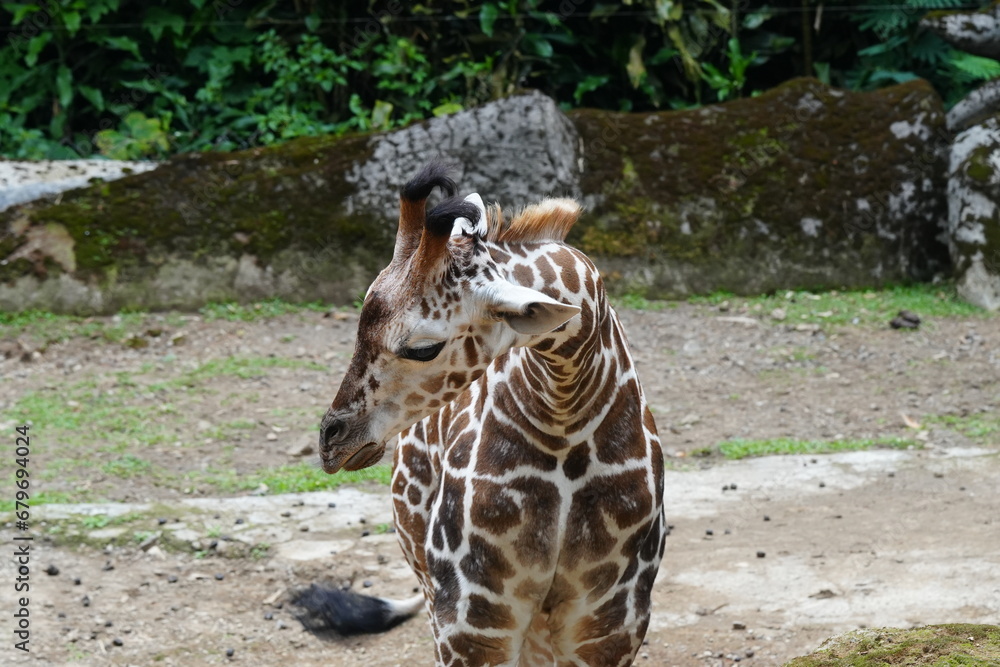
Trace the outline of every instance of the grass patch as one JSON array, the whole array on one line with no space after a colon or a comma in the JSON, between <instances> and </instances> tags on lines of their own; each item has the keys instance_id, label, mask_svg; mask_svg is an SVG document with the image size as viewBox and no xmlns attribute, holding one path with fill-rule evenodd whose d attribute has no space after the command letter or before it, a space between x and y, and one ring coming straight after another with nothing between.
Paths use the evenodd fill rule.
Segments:
<instances>
[{"instance_id":1,"label":"grass patch","mask_svg":"<svg viewBox=\"0 0 1000 667\"><path fill-rule=\"evenodd\" d=\"M612 304L616 309L625 309L653 311L676 307L676 303L662 300L649 300L644 296L640 294L632 292L628 292L620 295L610 295L609 297Z\"/></svg>"},{"instance_id":2,"label":"grass patch","mask_svg":"<svg viewBox=\"0 0 1000 667\"><path fill-rule=\"evenodd\" d=\"M111 461L101 466L102 471L108 474L121 478L126 479L148 473L151 468L151 463L130 454L128 454Z\"/></svg>"},{"instance_id":3,"label":"grass patch","mask_svg":"<svg viewBox=\"0 0 1000 667\"><path fill-rule=\"evenodd\" d=\"M302 304L294 304L278 299L271 299L249 304L242 304L235 302L212 303L202 307L199 311L206 321L220 320L250 322L290 314L306 312L325 312L330 310L330 306L321 302L313 302Z\"/></svg>"},{"instance_id":4,"label":"grass patch","mask_svg":"<svg viewBox=\"0 0 1000 667\"><path fill-rule=\"evenodd\" d=\"M154 315L141 311L120 313L112 317L101 316L87 317L57 314L37 309L18 312L0 312L0 339L26 338L45 346L77 338L103 339L108 342L121 343L134 336L139 337L150 327L159 329L165 326L179 328L187 324L188 318L182 313L172 311L161 315ZM248 322L257 321L293 313L316 312L328 312L331 306L318 302L295 304L275 299L248 304L241 304L233 302L213 303L203 307L198 311L206 321L218 320Z\"/></svg>"},{"instance_id":5,"label":"grass patch","mask_svg":"<svg viewBox=\"0 0 1000 667\"><path fill-rule=\"evenodd\" d=\"M331 490L345 484L356 484L366 482L373 482L388 486L391 480L391 465L378 465L358 471L342 471L330 476L319 468L305 463L301 463L248 474L238 474L233 471L214 471L191 473L188 478L198 483L213 486L221 491L230 493L254 490L264 484L270 493L275 494Z\"/></svg>"},{"instance_id":6,"label":"grass patch","mask_svg":"<svg viewBox=\"0 0 1000 667\"><path fill-rule=\"evenodd\" d=\"M246 379L251 379L265 376L269 370L277 368L304 369L324 372L328 370L326 366L313 361L275 357L227 357L227 358L211 360L192 370L186 371L178 382L185 385L191 385L200 383L215 377L226 375Z\"/></svg>"},{"instance_id":7,"label":"grass patch","mask_svg":"<svg viewBox=\"0 0 1000 667\"><path fill-rule=\"evenodd\" d=\"M14 339L22 337L32 340L45 346L66 341L75 338L103 339L108 342L120 343L130 336L140 333L150 315L140 312L122 313L112 318L98 317L84 317L54 314L46 311L31 310L13 313L9 312L0 312L0 339Z\"/></svg>"},{"instance_id":8,"label":"grass patch","mask_svg":"<svg viewBox=\"0 0 1000 667\"><path fill-rule=\"evenodd\" d=\"M949 415L931 416L924 419L926 424L937 424L956 431L978 444L983 445L997 444L1000 440L1000 415L985 413L962 416Z\"/></svg>"},{"instance_id":9,"label":"grass patch","mask_svg":"<svg viewBox=\"0 0 1000 667\"><path fill-rule=\"evenodd\" d=\"M720 443L717 448L725 458L735 460L757 456L799 454L825 454L846 451L855 451L879 448L908 449L921 447L917 440L897 437L881 437L877 438L826 440L804 440L788 438L767 439L763 440L735 439Z\"/></svg>"},{"instance_id":10,"label":"grass patch","mask_svg":"<svg viewBox=\"0 0 1000 667\"><path fill-rule=\"evenodd\" d=\"M1000 627L993 625L954 624L930 626L908 630L892 629L872 629L858 630L828 640L813 654L792 660L785 667L888 667L892 665L907 665L913 667L986 667L1000 664Z\"/></svg>"},{"instance_id":11,"label":"grass patch","mask_svg":"<svg viewBox=\"0 0 1000 667\"><path fill-rule=\"evenodd\" d=\"M917 284L908 286L894 286L879 290L837 291L833 290L824 292L790 291L753 297L738 297L726 291L690 298L689 303L712 306L718 306L728 301L732 313L750 312L767 315L779 307L787 313L784 322L791 324L805 323L816 324L862 324L883 327L901 310L911 310L923 318L966 317L991 318L997 315L960 300L952 285L940 285Z\"/></svg>"},{"instance_id":12,"label":"grass patch","mask_svg":"<svg viewBox=\"0 0 1000 667\"><path fill-rule=\"evenodd\" d=\"M226 443L243 439L259 426L256 421L244 418L214 423L210 429L199 429L195 422L200 411L189 409L212 391L214 380L229 376L245 379L272 376L277 369L303 369L326 373L326 367L313 361L275 357L232 357L211 361L162 381L151 366L147 374L112 373L82 380L74 384L48 387L24 394L5 413L18 423L29 423L45 436L33 441L34 491L45 488L49 495L33 495L32 503L97 501L110 495L123 479L181 490L189 481L153 463L166 453L162 446L177 442L196 445L209 438L222 444L213 454L216 466L224 465ZM305 479L290 482L302 490L331 487L314 481L311 485ZM106 479L84 491L77 491L81 482L103 474ZM259 486L258 474L251 483L225 485L233 491ZM313 410L303 409L302 414L314 417ZM282 488L281 480L273 480L278 488Z\"/></svg>"},{"instance_id":13,"label":"grass patch","mask_svg":"<svg viewBox=\"0 0 1000 667\"><path fill-rule=\"evenodd\" d=\"M78 495L57 491L43 491L31 494L29 503L32 507L47 504L85 502ZM0 499L0 512L13 512L16 504L14 500ZM8 483L7 488L13 488L13 483Z\"/></svg>"}]
</instances>

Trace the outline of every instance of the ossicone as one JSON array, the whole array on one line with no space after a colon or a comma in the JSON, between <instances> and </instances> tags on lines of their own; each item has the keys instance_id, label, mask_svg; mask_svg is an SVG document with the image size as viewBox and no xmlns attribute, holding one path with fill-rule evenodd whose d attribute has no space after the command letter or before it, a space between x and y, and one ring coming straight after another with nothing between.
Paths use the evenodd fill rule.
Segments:
<instances>
[{"instance_id":1,"label":"ossicone","mask_svg":"<svg viewBox=\"0 0 1000 667\"><path fill-rule=\"evenodd\" d=\"M481 214L480 210L474 203L456 197L444 200L434 207L427 216L425 227L426 232L434 236L450 236L454 227L457 218L466 218L474 228L479 221Z\"/></svg>"},{"instance_id":2,"label":"ossicone","mask_svg":"<svg viewBox=\"0 0 1000 667\"><path fill-rule=\"evenodd\" d=\"M419 173L402 187L400 194L402 198L411 202L420 202L427 199L435 187L441 188L445 193L447 197L453 197L457 191L457 186L454 180L448 174L454 170L454 166L440 161L433 161L424 166Z\"/></svg>"}]
</instances>

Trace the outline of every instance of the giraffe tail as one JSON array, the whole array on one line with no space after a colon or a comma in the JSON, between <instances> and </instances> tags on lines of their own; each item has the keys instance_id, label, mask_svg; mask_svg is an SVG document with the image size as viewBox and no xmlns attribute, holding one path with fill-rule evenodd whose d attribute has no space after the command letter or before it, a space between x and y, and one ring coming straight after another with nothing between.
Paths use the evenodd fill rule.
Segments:
<instances>
[{"instance_id":1,"label":"giraffe tail","mask_svg":"<svg viewBox=\"0 0 1000 667\"><path fill-rule=\"evenodd\" d=\"M340 635L365 634L384 632L398 625L419 612L423 606L423 596L419 595L403 600L396 600L363 595L352 591L323 587L313 584L309 588L296 592L291 603L298 609L296 616L306 629L315 633L334 632Z\"/></svg>"}]
</instances>

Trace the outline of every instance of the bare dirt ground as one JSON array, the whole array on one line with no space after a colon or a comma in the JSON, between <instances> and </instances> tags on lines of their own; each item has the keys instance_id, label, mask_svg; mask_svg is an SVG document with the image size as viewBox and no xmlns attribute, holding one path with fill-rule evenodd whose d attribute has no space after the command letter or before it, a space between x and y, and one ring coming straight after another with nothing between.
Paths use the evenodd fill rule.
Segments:
<instances>
[{"instance_id":1,"label":"bare dirt ground","mask_svg":"<svg viewBox=\"0 0 1000 667\"><path fill-rule=\"evenodd\" d=\"M997 623L1000 618L1000 456L1000 326L995 319L934 318L916 332L850 325L803 330L748 313L737 317L708 306L680 304L673 308L622 313L670 461L666 495L672 531L654 596L654 619L638 665L775 665L812 650L831 635L863 626L903 626L947 622ZM19 335L25 345L6 342L8 357L0 363L0 423L12 446L14 429L31 410L32 492L66 500L111 502L101 506L32 508L31 653L12 649L15 562L4 557L0 664L197 664L385 666L431 664L432 648L427 623L421 616L382 636L324 640L301 630L287 601L289 591L319 580L392 597L409 596L415 584L390 533L387 487L373 482L312 494L274 495L275 475L316 455L308 453L320 416L335 392L353 347L355 315L304 312L252 322L207 321L191 316L149 316L138 326L145 348L77 336L38 351L30 331ZM823 440L908 439L919 448L729 460L702 451L733 438ZM0 539L9 546L17 533L7 512ZM8 460L4 497L14 497Z\"/></svg>"}]
</instances>

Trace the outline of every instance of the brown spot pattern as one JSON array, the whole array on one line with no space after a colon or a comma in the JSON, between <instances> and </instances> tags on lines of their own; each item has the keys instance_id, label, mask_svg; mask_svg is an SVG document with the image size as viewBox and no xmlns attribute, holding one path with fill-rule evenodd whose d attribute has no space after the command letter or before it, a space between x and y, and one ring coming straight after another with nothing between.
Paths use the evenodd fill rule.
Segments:
<instances>
[{"instance_id":1,"label":"brown spot pattern","mask_svg":"<svg viewBox=\"0 0 1000 667\"><path fill-rule=\"evenodd\" d=\"M469 539L469 551L460 562L460 567L463 574L470 582L480 585L498 595L503 595L506 579L514 575L516 571L510 562L504 555L500 548L478 535L472 534Z\"/></svg>"},{"instance_id":2,"label":"brown spot pattern","mask_svg":"<svg viewBox=\"0 0 1000 667\"><path fill-rule=\"evenodd\" d=\"M469 604L465 619L470 625L477 628L510 629L514 627L515 621L509 605L492 602L485 597L477 594L471 594L469 598Z\"/></svg>"}]
</instances>

